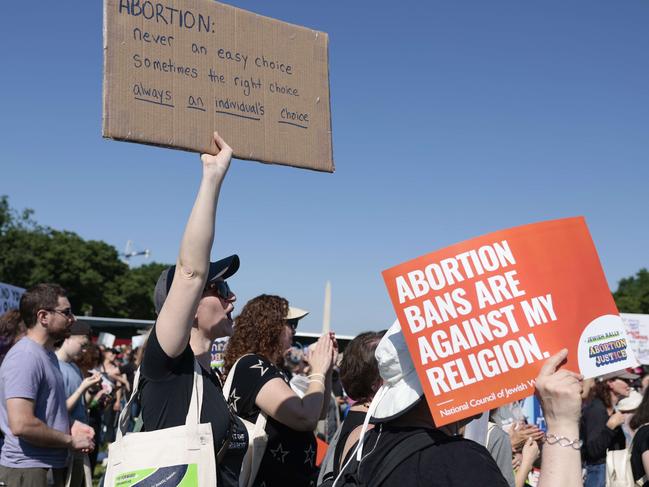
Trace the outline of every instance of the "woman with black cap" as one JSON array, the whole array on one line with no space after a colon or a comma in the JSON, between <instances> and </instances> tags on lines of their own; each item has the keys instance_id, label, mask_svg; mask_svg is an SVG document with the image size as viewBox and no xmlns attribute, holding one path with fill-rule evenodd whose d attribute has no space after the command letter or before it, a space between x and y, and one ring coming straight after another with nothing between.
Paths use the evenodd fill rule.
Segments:
<instances>
[{"instance_id":1,"label":"woman with black cap","mask_svg":"<svg viewBox=\"0 0 649 487\"><path fill-rule=\"evenodd\" d=\"M218 485L237 486L241 465L247 446L247 436L243 424L232 415L223 397L219 379L210 368L210 350L213 339L232 334L232 313L236 297L225 280L234 274L239 266L239 257L234 255L210 264L209 259L214 236L215 216L219 192L230 163L232 150L216 132L213 137L220 151L216 156L202 154L203 174L198 193L183 236L176 265L162 272L155 289L154 299L158 317L149 337L141 368L142 381L141 398L143 431L151 431L183 425L189 410L196 361L200 365L203 387L200 423L211 423L217 470Z\"/></svg>"}]
</instances>

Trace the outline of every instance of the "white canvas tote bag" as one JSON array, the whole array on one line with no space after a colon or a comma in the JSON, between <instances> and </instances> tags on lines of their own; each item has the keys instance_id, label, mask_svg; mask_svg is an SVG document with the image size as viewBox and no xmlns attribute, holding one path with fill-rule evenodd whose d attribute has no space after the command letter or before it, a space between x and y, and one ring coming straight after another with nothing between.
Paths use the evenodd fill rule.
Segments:
<instances>
[{"instance_id":1,"label":"white canvas tote bag","mask_svg":"<svg viewBox=\"0 0 649 487\"><path fill-rule=\"evenodd\" d=\"M69 457L69 463L66 474L66 480L65 487L71 487L72 484L73 470L75 466L75 462L83 462L83 487L93 487L92 477L92 473L90 461L88 455L76 452Z\"/></svg>"},{"instance_id":2,"label":"white canvas tote bag","mask_svg":"<svg viewBox=\"0 0 649 487\"><path fill-rule=\"evenodd\" d=\"M254 482L267 445L268 439L265 429L267 417L261 410L255 423L240 418L247 430L249 439L247 452L245 454L241 469L239 480L239 487L251 487ZM223 396L228 403L234 375L237 366L242 357L240 357L235 363L229 372L223 388Z\"/></svg>"},{"instance_id":3,"label":"white canvas tote bag","mask_svg":"<svg viewBox=\"0 0 649 487\"><path fill-rule=\"evenodd\" d=\"M136 397L139 383L140 368L136 373L131 398L121 413L116 439L109 447L108 464L104 483L104 487L195 487L216 486L216 466L211 424L207 423L199 424L203 393L203 379L200 367L194 360L194 373L191 399L185 425L148 432L130 433L123 435L128 420L131 402Z\"/></svg>"}]
</instances>

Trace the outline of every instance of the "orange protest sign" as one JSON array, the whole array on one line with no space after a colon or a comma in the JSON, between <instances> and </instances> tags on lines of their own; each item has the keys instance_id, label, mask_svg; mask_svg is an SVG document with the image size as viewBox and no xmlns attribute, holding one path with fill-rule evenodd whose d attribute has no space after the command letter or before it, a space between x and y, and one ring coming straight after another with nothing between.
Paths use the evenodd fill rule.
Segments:
<instances>
[{"instance_id":1,"label":"orange protest sign","mask_svg":"<svg viewBox=\"0 0 649 487\"><path fill-rule=\"evenodd\" d=\"M534 379L545 359L565 347L569 350L566 367L591 377L636 365L626 337L624 326L607 285L595 248L583 217L578 217L525 225L475 238L417 258L384 271L383 276L436 424L441 426L531 395L534 390Z\"/></svg>"}]
</instances>

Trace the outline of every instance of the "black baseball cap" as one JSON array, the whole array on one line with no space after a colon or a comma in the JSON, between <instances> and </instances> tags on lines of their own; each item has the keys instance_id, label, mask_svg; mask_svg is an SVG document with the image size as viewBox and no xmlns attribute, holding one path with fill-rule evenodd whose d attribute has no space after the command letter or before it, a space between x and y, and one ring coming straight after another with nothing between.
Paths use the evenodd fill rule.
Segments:
<instances>
[{"instance_id":1,"label":"black baseball cap","mask_svg":"<svg viewBox=\"0 0 649 487\"><path fill-rule=\"evenodd\" d=\"M91 327L86 323L79 321L75 321L71 326L69 330L70 335L76 335L91 336Z\"/></svg>"},{"instance_id":2,"label":"black baseball cap","mask_svg":"<svg viewBox=\"0 0 649 487\"><path fill-rule=\"evenodd\" d=\"M210 262L207 280L208 283L217 279L227 279L236 273L239 268L240 262L238 255L234 254L215 262ZM162 271L162 272L156 284L153 297L156 314L159 314L171 286L176 267L175 265Z\"/></svg>"}]
</instances>

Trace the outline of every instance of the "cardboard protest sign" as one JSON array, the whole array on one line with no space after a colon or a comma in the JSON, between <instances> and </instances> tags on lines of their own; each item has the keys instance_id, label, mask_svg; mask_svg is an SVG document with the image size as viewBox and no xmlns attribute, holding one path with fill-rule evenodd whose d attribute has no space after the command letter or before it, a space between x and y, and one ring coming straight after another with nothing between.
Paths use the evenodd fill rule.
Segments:
<instances>
[{"instance_id":1,"label":"cardboard protest sign","mask_svg":"<svg viewBox=\"0 0 649 487\"><path fill-rule=\"evenodd\" d=\"M645 314L621 313L621 316L626 326L626 331L629 338L629 344L634 353L635 357L640 364L649 365L649 315Z\"/></svg>"},{"instance_id":2,"label":"cardboard protest sign","mask_svg":"<svg viewBox=\"0 0 649 487\"><path fill-rule=\"evenodd\" d=\"M382 273L436 424L444 425L531 395L534 389L533 381L546 358L564 348L569 350L567 368L591 377L636 365L623 325L609 290L593 243L583 218L570 218L517 227L466 241L409 261Z\"/></svg>"},{"instance_id":3,"label":"cardboard protest sign","mask_svg":"<svg viewBox=\"0 0 649 487\"><path fill-rule=\"evenodd\" d=\"M209 0L104 0L104 58L103 137L200 152L216 153L212 134L216 129L233 148L235 157L329 172L334 172L332 148L328 64L328 36L324 33L293 25Z\"/></svg>"},{"instance_id":4,"label":"cardboard protest sign","mask_svg":"<svg viewBox=\"0 0 649 487\"><path fill-rule=\"evenodd\" d=\"M4 283L0 283L0 314L3 314L8 311L12 309L18 309L20 300L26 289Z\"/></svg>"}]
</instances>

